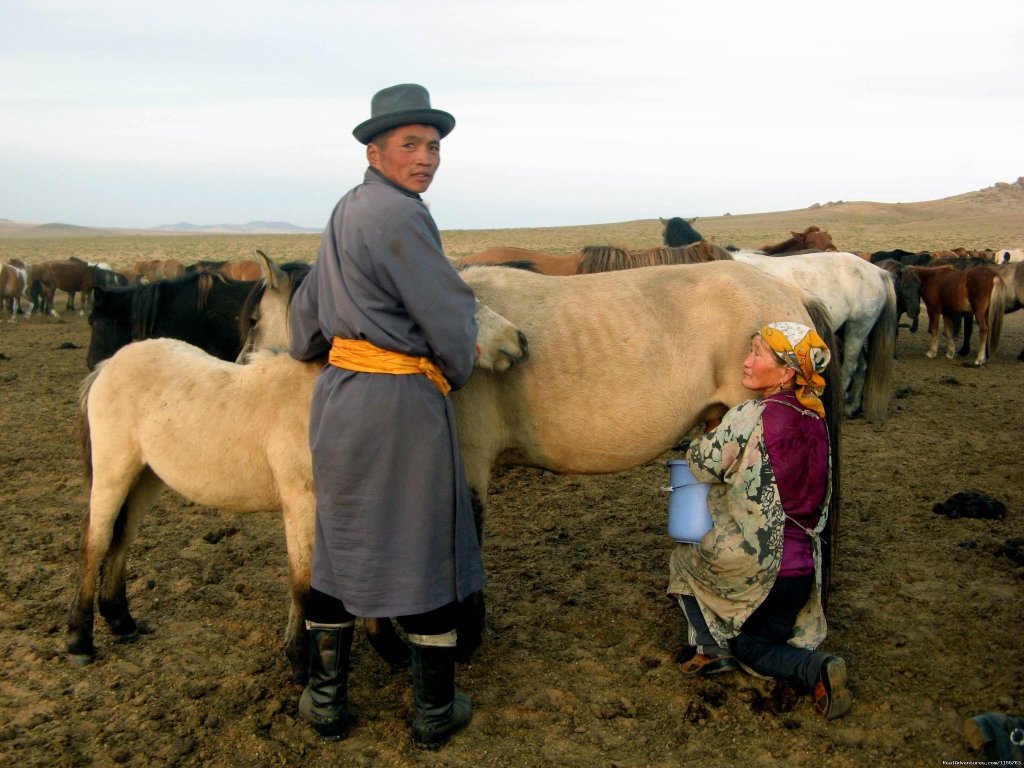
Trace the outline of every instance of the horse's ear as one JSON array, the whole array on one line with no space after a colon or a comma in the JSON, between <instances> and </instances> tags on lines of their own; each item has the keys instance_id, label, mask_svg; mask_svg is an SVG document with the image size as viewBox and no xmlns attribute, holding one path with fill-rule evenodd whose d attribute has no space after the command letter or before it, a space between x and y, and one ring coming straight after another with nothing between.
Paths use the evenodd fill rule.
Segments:
<instances>
[{"instance_id":1,"label":"horse's ear","mask_svg":"<svg viewBox=\"0 0 1024 768\"><path fill-rule=\"evenodd\" d=\"M699 217L695 217L689 220L686 220L686 223L691 225L696 221L697 221Z\"/></svg>"},{"instance_id":2,"label":"horse's ear","mask_svg":"<svg viewBox=\"0 0 1024 768\"><path fill-rule=\"evenodd\" d=\"M261 259L261 270L267 287L274 289L278 288L283 282L286 277L285 273L260 249L256 249L256 253Z\"/></svg>"},{"instance_id":3,"label":"horse's ear","mask_svg":"<svg viewBox=\"0 0 1024 768\"><path fill-rule=\"evenodd\" d=\"M791 235L796 239L801 240L805 237L806 233L807 232L803 232L791 231Z\"/></svg>"},{"instance_id":4,"label":"horse's ear","mask_svg":"<svg viewBox=\"0 0 1024 768\"><path fill-rule=\"evenodd\" d=\"M659 216L659 221L661 222L663 226L667 226L667 222L668 223L664 218L660 217Z\"/></svg>"}]
</instances>

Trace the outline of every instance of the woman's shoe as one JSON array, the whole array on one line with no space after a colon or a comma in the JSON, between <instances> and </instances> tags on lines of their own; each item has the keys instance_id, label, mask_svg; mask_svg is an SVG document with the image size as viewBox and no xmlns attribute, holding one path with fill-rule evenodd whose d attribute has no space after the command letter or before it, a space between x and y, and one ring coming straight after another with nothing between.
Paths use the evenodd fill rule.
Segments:
<instances>
[{"instance_id":1,"label":"woman's shoe","mask_svg":"<svg viewBox=\"0 0 1024 768\"><path fill-rule=\"evenodd\" d=\"M733 656L708 656L698 653L680 666L683 677L691 678L735 671L738 664Z\"/></svg>"},{"instance_id":2,"label":"woman's shoe","mask_svg":"<svg viewBox=\"0 0 1024 768\"><path fill-rule=\"evenodd\" d=\"M814 703L816 712L827 720L835 719L847 713L852 705L852 696L847 687L847 674L845 662L841 657L829 656L823 662L819 671L819 678L814 688Z\"/></svg>"}]
</instances>

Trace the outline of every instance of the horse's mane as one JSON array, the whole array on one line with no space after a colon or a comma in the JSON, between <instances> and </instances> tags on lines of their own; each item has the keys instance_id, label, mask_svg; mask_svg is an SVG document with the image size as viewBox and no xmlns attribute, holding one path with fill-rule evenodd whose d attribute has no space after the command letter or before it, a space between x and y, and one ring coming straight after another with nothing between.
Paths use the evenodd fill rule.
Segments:
<instances>
[{"instance_id":1,"label":"horse's mane","mask_svg":"<svg viewBox=\"0 0 1024 768\"><path fill-rule=\"evenodd\" d=\"M266 279L261 279L255 283L244 301L238 317L240 338L244 340L248 338L251 328L251 319L255 308L262 300L266 287ZM288 275L290 283L290 290L288 300L289 307L294 294L313 266L309 263L298 261L292 261L277 266Z\"/></svg>"},{"instance_id":2,"label":"horse's mane","mask_svg":"<svg viewBox=\"0 0 1024 768\"><path fill-rule=\"evenodd\" d=\"M632 268L645 265L634 263L636 261L626 249L609 245L594 245L581 248L581 260L577 272L581 274L587 274Z\"/></svg>"},{"instance_id":3,"label":"horse's mane","mask_svg":"<svg viewBox=\"0 0 1024 768\"><path fill-rule=\"evenodd\" d=\"M145 339L151 337L155 325L162 296L169 290L174 290L195 283L197 296L197 311L202 312L213 289L215 280L225 284L228 280L218 273L201 272L186 275L174 280L162 280L149 284L135 287L132 293L131 317L132 335L134 339Z\"/></svg>"},{"instance_id":4,"label":"horse's mane","mask_svg":"<svg viewBox=\"0 0 1024 768\"><path fill-rule=\"evenodd\" d=\"M732 254L725 248L703 240L691 244L677 247L665 246L642 250L628 250L612 246L587 246L582 249L582 259L578 270L578 274L584 274L652 266L701 263L720 260L733 260Z\"/></svg>"},{"instance_id":5,"label":"horse's mane","mask_svg":"<svg viewBox=\"0 0 1024 768\"><path fill-rule=\"evenodd\" d=\"M983 266L994 267L995 263L988 259L981 257L970 256L966 257L954 256L956 257L942 256L944 257L933 258L930 263L930 266L942 266L947 265L959 269L964 269L976 266Z\"/></svg>"}]
</instances>

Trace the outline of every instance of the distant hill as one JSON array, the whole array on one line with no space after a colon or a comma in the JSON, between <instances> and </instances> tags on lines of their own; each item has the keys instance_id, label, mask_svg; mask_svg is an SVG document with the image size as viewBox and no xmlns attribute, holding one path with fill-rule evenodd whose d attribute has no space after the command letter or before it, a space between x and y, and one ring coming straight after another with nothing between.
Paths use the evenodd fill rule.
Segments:
<instances>
[{"instance_id":1,"label":"distant hill","mask_svg":"<svg viewBox=\"0 0 1024 768\"><path fill-rule=\"evenodd\" d=\"M866 201L834 201L815 203L801 210L701 217L693 224L704 237L723 245L753 248L784 241L792 231L802 231L812 224L829 231L839 249L854 251L872 251L902 248L909 250L942 250L956 247L1006 249L1024 249L1024 176L1011 183L999 182L987 188L937 200L905 203L881 203ZM445 230L440 233L446 253L453 258L468 255L495 245L514 246L552 252L571 252L587 245L610 244L643 249L661 244L662 226L658 217L692 216L687 210L652 210L651 218L595 225L477 230ZM189 241L191 236L228 236L240 250L262 246L258 239L262 235L296 235L296 243L278 245L281 251L294 246L300 254L314 253L321 230L305 229L284 222L256 221L241 225L195 225L185 222L148 229L89 228L62 224L26 224L0 219L0 239L75 239L138 236ZM74 246L87 254L89 246L79 242ZM183 241L173 248L188 251ZM15 249L4 247L5 254L11 255ZM243 236L253 236L253 244Z\"/></svg>"},{"instance_id":2,"label":"distant hill","mask_svg":"<svg viewBox=\"0 0 1024 768\"><path fill-rule=\"evenodd\" d=\"M303 228L286 222L268 221L254 221L239 225L227 224L205 225L196 225L186 222L152 227L152 231L165 232L175 232L195 234L319 234L322 230Z\"/></svg>"},{"instance_id":3,"label":"distant hill","mask_svg":"<svg viewBox=\"0 0 1024 768\"><path fill-rule=\"evenodd\" d=\"M704 237L722 245L754 249L786 240L792 231L802 231L814 224L828 231L839 249L869 252L902 248L909 250L942 250L961 246L969 248L1024 249L1024 176L1011 183L1001 182L983 189L933 201L906 203L882 203L863 201L832 201L790 211L700 217L692 224ZM469 255L496 245L566 253L578 250L584 246L608 244L632 248L650 248L661 244L662 226L658 218L622 222L566 227L442 231L442 238L446 253L453 258ZM657 217L692 216L683 209L651 212Z\"/></svg>"}]
</instances>

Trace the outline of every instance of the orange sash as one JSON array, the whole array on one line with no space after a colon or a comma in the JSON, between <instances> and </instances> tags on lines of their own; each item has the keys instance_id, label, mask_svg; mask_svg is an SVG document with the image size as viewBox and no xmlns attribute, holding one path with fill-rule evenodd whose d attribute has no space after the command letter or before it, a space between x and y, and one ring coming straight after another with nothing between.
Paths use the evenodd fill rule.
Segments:
<instances>
[{"instance_id":1,"label":"orange sash","mask_svg":"<svg viewBox=\"0 0 1024 768\"><path fill-rule=\"evenodd\" d=\"M334 337L328 359L330 364L340 368L361 372L396 374L424 374L436 386L444 397L452 390L440 368L426 357L419 357L380 348L366 340L346 339Z\"/></svg>"}]
</instances>

